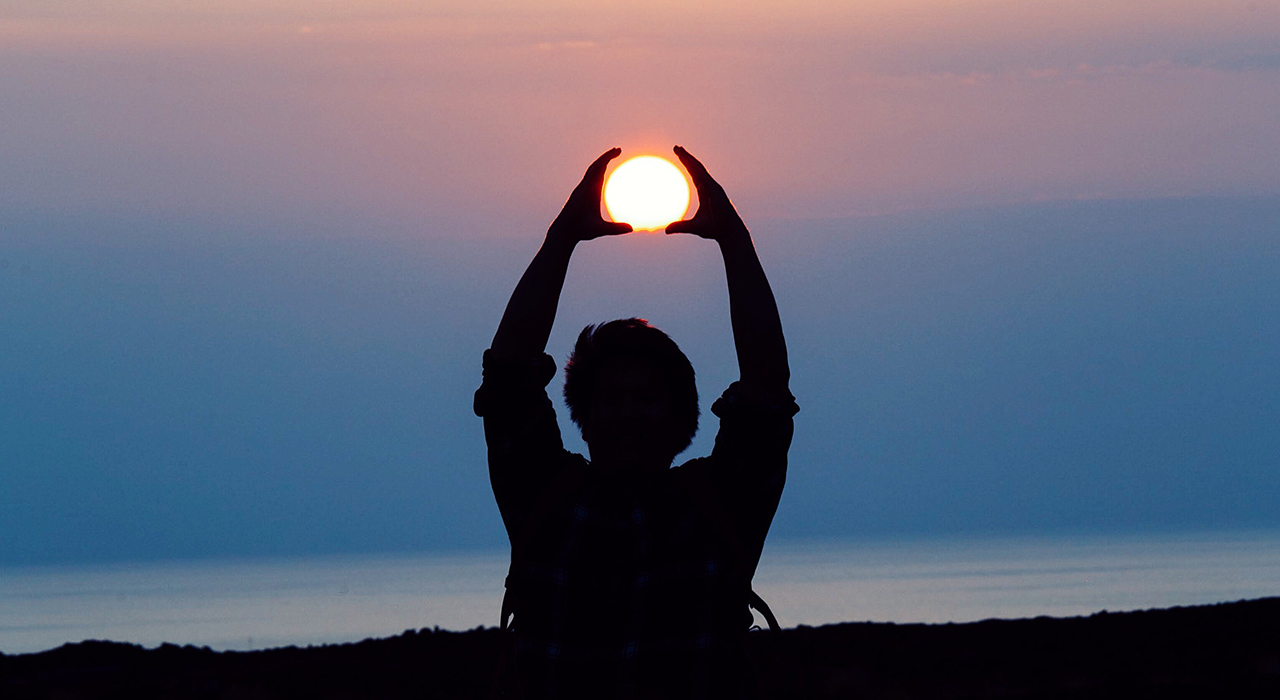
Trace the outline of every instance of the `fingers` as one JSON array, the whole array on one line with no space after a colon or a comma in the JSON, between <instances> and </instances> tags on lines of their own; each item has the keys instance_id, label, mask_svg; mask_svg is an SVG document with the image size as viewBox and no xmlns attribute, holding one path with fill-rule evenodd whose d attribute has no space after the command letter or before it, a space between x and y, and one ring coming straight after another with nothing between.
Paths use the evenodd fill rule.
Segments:
<instances>
[{"instance_id":1,"label":"fingers","mask_svg":"<svg viewBox=\"0 0 1280 700\"><path fill-rule=\"evenodd\" d=\"M592 239L604 236L618 235L628 233L633 230L631 225L624 222L612 222L603 220L599 212L606 171L610 161L618 156L621 152L620 148L615 147L599 156L589 167L580 186L590 193L590 199L583 202L583 206L588 208L591 213L587 215L593 222L590 226L591 232L587 237Z\"/></svg>"},{"instance_id":2,"label":"fingers","mask_svg":"<svg viewBox=\"0 0 1280 700\"><path fill-rule=\"evenodd\" d=\"M587 172L588 176L602 176L609 162L621 154L621 148L615 147L604 153L595 160L589 167Z\"/></svg>"},{"instance_id":3,"label":"fingers","mask_svg":"<svg viewBox=\"0 0 1280 700\"><path fill-rule=\"evenodd\" d=\"M621 149L616 147L607 151L597 158L589 167L582 181L582 185L588 185L595 194L597 200L603 188L604 182L604 176L610 161L620 155Z\"/></svg>"},{"instance_id":4,"label":"fingers","mask_svg":"<svg viewBox=\"0 0 1280 700\"><path fill-rule=\"evenodd\" d=\"M675 146L673 150L684 165L694 183L700 202L715 198L727 198L723 188L709 173L703 164L690 154L682 146Z\"/></svg>"},{"instance_id":5,"label":"fingers","mask_svg":"<svg viewBox=\"0 0 1280 700\"><path fill-rule=\"evenodd\" d=\"M696 178L699 174L709 176L705 166L681 146L677 145L673 147L673 151L685 166L692 176Z\"/></svg>"},{"instance_id":6,"label":"fingers","mask_svg":"<svg viewBox=\"0 0 1280 700\"><path fill-rule=\"evenodd\" d=\"M600 203L604 184L604 175L609 162L621 153L621 149L616 147L604 153L600 156L589 166L580 182L571 193L566 207L571 204L575 207L589 207L591 202Z\"/></svg>"},{"instance_id":7,"label":"fingers","mask_svg":"<svg viewBox=\"0 0 1280 700\"><path fill-rule=\"evenodd\" d=\"M710 184L714 185L715 182L703 164L690 154L683 147L676 145L673 150L691 176L697 189L702 190L705 185Z\"/></svg>"},{"instance_id":8,"label":"fingers","mask_svg":"<svg viewBox=\"0 0 1280 700\"><path fill-rule=\"evenodd\" d=\"M700 202L706 199L707 181L714 183L706 169L696 158L687 152L683 147L676 145L673 150L677 157L685 167L691 178L698 193ZM665 232L669 234L678 233L690 233L698 235L699 223L694 218L673 222L665 227Z\"/></svg>"}]
</instances>

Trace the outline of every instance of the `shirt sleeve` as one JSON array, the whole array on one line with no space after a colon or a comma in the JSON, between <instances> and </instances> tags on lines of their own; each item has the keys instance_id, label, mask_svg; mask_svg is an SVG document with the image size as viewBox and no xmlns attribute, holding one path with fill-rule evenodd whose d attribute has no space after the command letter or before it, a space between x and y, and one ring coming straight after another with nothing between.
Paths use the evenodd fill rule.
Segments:
<instances>
[{"instance_id":1,"label":"shirt sleeve","mask_svg":"<svg viewBox=\"0 0 1280 700\"><path fill-rule=\"evenodd\" d=\"M571 454L564 449L553 405L545 389L557 370L553 357L546 354L524 361L499 361L486 350L483 360L483 382L474 397L474 413L483 418L491 485L509 535L514 541L533 499L537 498L566 463Z\"/></svg>"},{"instance_id":2,"label":"shirt sleeve","mask_svg":"<svg viewBox=\"0 0 1280 700\"><path fill-rule=\"evenodd\" d=\"M763 403L746 397L735 381L712 406L710 411L721 419L712 454L706 461L706 474L717 492L727 516L731 519L754 569L780 499L787 473L787 457L793 434L793 417L800 409L789 393L786 400L776 403Z\"/></svg>"}]
</instances>

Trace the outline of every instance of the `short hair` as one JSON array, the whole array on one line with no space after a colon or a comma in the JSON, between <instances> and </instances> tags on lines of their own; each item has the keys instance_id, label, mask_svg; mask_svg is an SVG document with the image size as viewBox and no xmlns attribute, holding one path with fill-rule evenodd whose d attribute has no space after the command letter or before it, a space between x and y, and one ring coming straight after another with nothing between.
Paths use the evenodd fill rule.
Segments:
<instances>
[{"instance_id":1,"label":"short hair","mask_svg":"<svg viewBox=\"0 0 1280 700\"><path fill-rule=\"evenodd\" d=\"M629 318L584 327L565 366L564 396L572 421L582 430L591 412L591 403L599 371L610 360L621 357L641 359L654 363L666 379L677 432L673 439L676 455L688 447L697 431L699 412L695 373L691 363L675 342L664 332L652 326L645 319Z\"/></svg>"}]
</instances>

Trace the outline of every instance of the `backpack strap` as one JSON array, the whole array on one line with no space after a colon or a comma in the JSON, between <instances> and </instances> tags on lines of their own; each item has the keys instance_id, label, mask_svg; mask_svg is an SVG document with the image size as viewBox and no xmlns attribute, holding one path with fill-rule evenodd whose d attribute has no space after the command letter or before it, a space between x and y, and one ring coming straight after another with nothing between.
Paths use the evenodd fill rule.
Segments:
<instances>
[{"instance_id":1,"label":"backpack strap","mask_svg":"<svg viewBox=\"0 0 1280 700\"><path fill-rule=\"evenodd\" d=\"M512 671L515 654L512 619L518 594L515 582L517 565L522 562L540 524L550 512L580 487L586 479L587 471L585 463L579 458L567 467L539 496L525 517L517 537L512 540L511 563L504 585L504 594L501 606L500 621L500 652L489 694L490 700L498 700L506 695L517 698L524 697L518 682L512 683L509 675ZM504 692L511 687L511 692Z\"/></svg>"},{"instance_id":2,"label":"backpack strap","mask_svg":"<svg viewBox=\"0 0 1280 700\"><path fill-rule=\"evenodd\" d=\"M747 553L724 509L714 487L699 470L682 467L682 483L716 529L745 573L754 574L754 572L746 572ZM771 631L778 632L780 627L775 615L764 600L751 588L749 579L747 605L760 612L765 619Z\"/></svg>"},{"instance_id":3,"label":"backpack strap","mask_svg":"<svg viewBox=\"0 0 1280 700\"><path fill-rule=\"evenodd\" d=\"M768 605L753 589L749 591L748 605L762 614L768 625L770 630L774 632L780 632L780 626L776 617Z\"/></svg>"}]
</instances>

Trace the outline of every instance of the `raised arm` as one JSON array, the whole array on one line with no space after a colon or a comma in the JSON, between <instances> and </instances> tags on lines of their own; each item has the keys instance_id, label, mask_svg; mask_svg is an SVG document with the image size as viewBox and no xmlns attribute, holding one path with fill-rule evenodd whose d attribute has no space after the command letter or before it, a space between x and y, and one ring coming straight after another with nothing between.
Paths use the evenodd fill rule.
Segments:
<instances>
[{"instance_id":1,"label":"raised arm","mask_svg":"<svg viewBox=\"0 0 1280 700\"><path fill-rule=\"evenodd\" d=\"M630 232L633 227L624 223L607 222L600 216L600 201L606 168L609 162L620 154L620 149L614 148L601 155L590 167L547 232L543 244L515 288L493 339L490 351L497 360L522 360L543 354L551 331L571 255L578 242L604 236Z\"/></svg>"},{"instance_id":2,"label":"raised arm","mask_svg":"<svg viewBox=\"0 0 1280 700\"><path fill-rule=\"evenodd\" d=\"M698 194L699 206L694 218L672 223L665 228L667 233L690 233L718 242L725 265L730 302L731 320L740 371L740 389L748 395L766 403L779 403L791 400L788 385L790 378L785 341L775 299L756 252L748 230L722 187L712 178L701 163L679 145L673 149L691 176Z\"/></svg>"}]
</instances>

